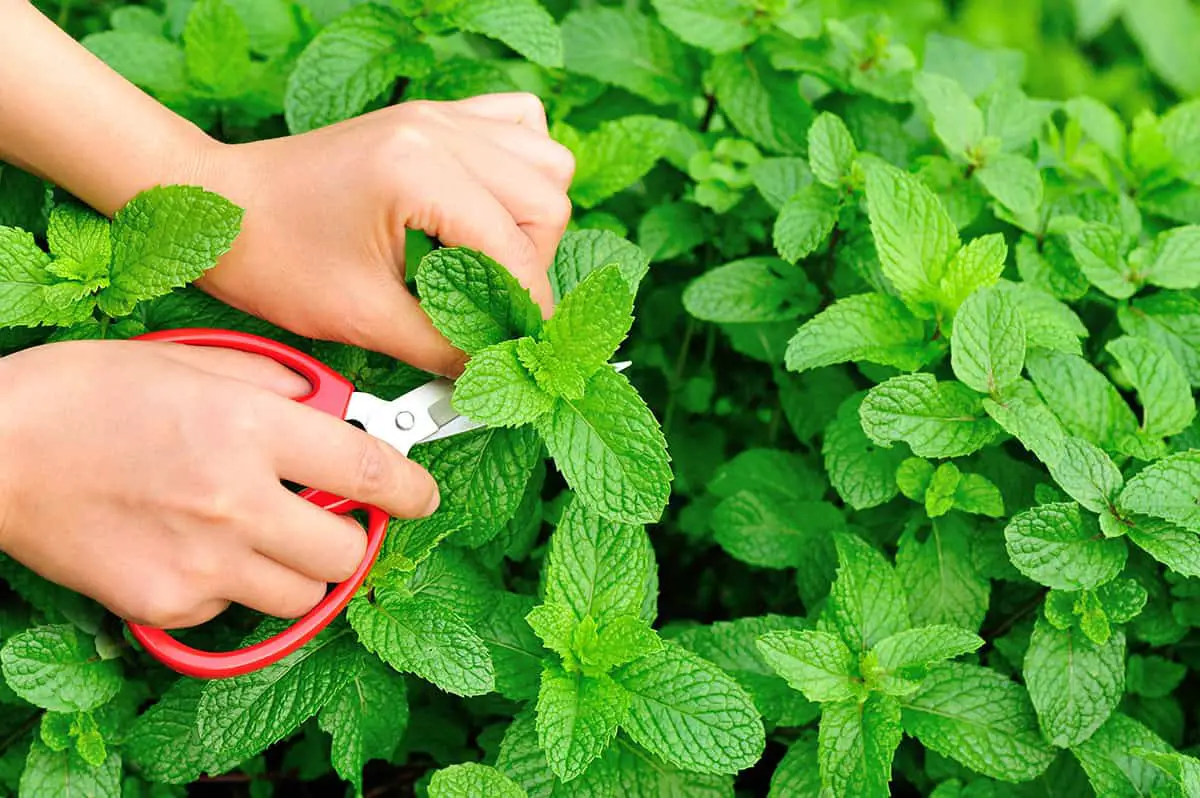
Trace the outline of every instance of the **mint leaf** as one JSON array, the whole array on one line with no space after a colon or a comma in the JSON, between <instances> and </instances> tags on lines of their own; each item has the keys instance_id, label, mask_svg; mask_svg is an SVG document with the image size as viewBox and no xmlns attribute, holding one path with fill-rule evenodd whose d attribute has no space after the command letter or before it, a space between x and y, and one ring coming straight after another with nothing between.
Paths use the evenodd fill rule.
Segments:
<instances>
[{"instance_id":1,"label":"mint leaf","mask_svg":"<svg viewBox=\"0 0 1200 798\"><path fill-rule=\"evenodd\" d=\"M580 623L570 608L560 603L547 603L533 607L525 617L526 622L547 648L559 654L564 662L564 666L572 672L579 671L574 649L574 637Z\"/></svg>"},{"instance_id":2,"label":"mint leaf","mask_svg":"<svg viewBox=\"0 0 1200 798\"><path fill-rule=\"evenodd\" d=\"M968 296L959 308L954 323L951 351L951 361L954 375L967 386L982 393L994 394L1007 387L1020 377L1024 364L1026 345L1026 334L1022 317L1003 292L992 288L981 288Z\"/></svg>"},{"instance_id":3,"label":"mint leaf","mask_svg":"<svg viewBox=\"0 0 1200 798\"><path fill-rule=\"evenodd\" d=\"M871 231L883 273L913 312L926 315L923 308L936 300L940 281L947 263L959 248L960 241L955 227L941 202L919 178L882 162L872 162L866 173L866 193Z\"/></svg>"},{"instance_id":4,"label":"mint leaf","mask_svg":"<svg viewBox=\"0 0 1200 798\"><path fill-rule=\"evenodd\" d=\"M1073 747L1072 751L1085 772L1096 795L1115 796L1150 795L1169 784L1169 777L1140 755L1133 752L1139 749L1167 754L1173 751L1162 739L1141 723L1119 712L1114 712L1105 723L1088 740Z\"/></svg>"},{"instance_id":5,"label":"mint leaf","mask_svg":"<svg viewBox=\"0 0 1200 798\"><path fill-rule=\"evenodd\" d=\"M1031 214L1042 204L1044 190L1042 179L1036 165L1025 157L1009 153L996 153L988 157L976 173L977 178L987 191L1002 205L1015 214Z\"/></svg>"},{"instance_id":6,"label":"mint leaf","mask_svg":"<svg viewBox=\"0 0 1200 798\"><path fill-rule=\"evenodd\" d=\"M823 461L833 487L840 497L853 508L860 510L880 505L892 499L898 492L895 476L897 468L906 455L901 447L879 449L864 431L859 417L865 394L855 394L839 405L836 418L827 426L822 444Z\"/></svg>"},{"instance_id":7,"label":"mint leaf","mask_svg":"<svg viewBox=\"0 0 1200 798\"><path fill-rule=\"evenodd\" d=\"M319 727L332 736L332 762L337 773L361 792L363 767L372 759L389 759L403 736L407 725L409 709L404 680L396 678L380 660L360 650L351 678L333 695L318 715Z\"/></svg>"},{"instance_id":8,"label":"mint leaf","mask_svg":"<svg viewBox=\"0 0 1200 798\"><path fill-rule=\"evenodd\" d=\"M1118 496L1117 505L1123 511L1162 519L1196 532L1200 532L1200 508L1194 499L1200 486L1200 452L1190 450L1171 455L1151 464L1130 478Z\"/></svg>"},{"instance_id":9,"label":"mint leaf","mask_svg":"<svg viewBox=\"0 0 1200 798\"><path fill-rule=\"evenodd\" d=\"M51 272L52 261L37 245L32 235L12 227L0 227L0 323L10 327L67 324L80 320L90 312L91 304L86 298L91 291L82 283L64 281Z\"/></svg>"},{"instance_id":10,"label":"mint leaf","mask_svg":"<svg viewBox=\"0 0 1200 798\"><path fill-rule=\"evenodd\" d=\"M1079 438L1068 436L1062 442L1058 461L1047 465L1052 475L1064 491L1084 507L1096 513L1102 513L1111 507L1118 491L1122 488L1123 478L1111 459L1097 447Z\"/></svg>"},{"instance_id":11,"label":"mint leaf","mask_svg":"<svg viewBox=\"0 0 1200 798\"><path fill-rule=\"evenodd\" d=\"M182 679L175 682L152 706L139 716L130 729L123 748L125 756L149 779L167 784L185 784L193 781L203 772L220 773L236 765L241 757L217 754L200 740L196 720L197 712L202 693L207 682L190 679Z\"/></svg>"},{"instance_id":12,"label":"mint leaf","mask_svg":"<svg viewBox=\"0 0 1200 798\"><path fill-rule=\"evenodd\" d=\"M637 246L607 230L584 229L565 232L561 240L549 274L555 300L559 301L592 271L614 263L619 267L628 284L631 292L636 293L638 286L649 269L649 259L646 253Z\"/></svg>"},{"instance_id":13,"label":"mint leaf","mask_svg":"<svg viewBox=\"0 0 1200 798\"><path fill-rule=\"evenodd\" d=\"M535 425L557 466L570 486L590 509L607 519L627 523L652 523L658 519L666 505L672 476L664 438L657 421L625 377L612 369L600 369L589 380L584 396L576 401L557 399L551 411L536 419Z\"/></svg>"},{"instance_id":14,"label":"mint leaf","mask_svg":"<svg viewBox=\"0 0 1200 798\"><path fill-rule=\"evenodd\" d=\"M89 764L72 748L55 753L37 738L30 748L20 776L19 793L25 795L87 796L91 798L119 798L122 794L121 782L122 760L118 751L110 751L101 766L95 767Z\"/></svg>"},{"instance_id":15,"label":"mint leaf","mask_svg":"<svg viewBox=\"0 0 1200 798\"><path fill-rule=\"evenodd\" d=\"M465 696L486 694L495 688L494 671L486 645L464 620L451 608L428 598L418 597L408 598L394 589L379 587L374 592L374 601L360 595L350 602L347 617L362 644L398 671L411 672L450 693Z\"/></svg>"},{"instance_id":16,"label":"mint leaf","mask_svg":"<svg viewBox=\"0 0 1200 798\"><path fill-rule=\"evenodd\" d=\"M1054 759L1056 753L1042 740L1033 706L1025 689L1001 674L980 666L961 663L945 663L934 667L915 693L903 699L903 729L928 748L950 758L983 775L1009 782L1029 781L1043 773Z\"/></svg>"},{"instance_id":17,"label":"mint leaf","mask_svg":"<svg viewBox=\"0 0 1200 798\"><path fill-rule=\"evenodd\" d=\"M836 224L840 208L836 192L822 184L812 184L800 190L784 204L776 220L773 230L773 244L780 257L790 263L795 263L821 248L828 239Z\"/></svg>"},{"instance_id":18,"label":"mint leaf","mask_svg":"<svg viewBox=\"0 0 1200 798\"><path fill-rule=\"evenodd\" d=\"M494 798L527 798L527 794L513 781L492 767L476 763L461 763L446 767L435 772L430 780L428 787L429 798L473 798L484 795Z\"/></svg>"},{"instance_id":19,"label":"mint leaf","mask_svg":"<svg viewBox=\"0 0 1200 798\"><path fill-rule=\"evenodd\" d=\"M1067 239L1072 253L1081 269L1091 283L1108 295L1118 299L1124 299L1133 295L1137 289L1136 280L1124 258L1119 232L1111 226L1101 223L1086 223L1068 233Z\"/></svg>"},{"instance_id":20,"label":"mint leaf","mask_svg":"<svg viewBox=\"0 0 1200 798\"><path fill-rule=\"evenodd\" d=\"M495 688L498 693L513 700L526 700L536 696L544 653L542 645L525 617L534 609L535 601L533 597L515 593L499 592L494 595L493 603L486 613L474 621L473 626L476 633L488 648L495 672Z\"/></svg>"},{"instance_id":21,"label":"mint leaf","mask_svg":"<svg viewBox=\"0 0 1200 798\"><path fill-rule=\"evenodd\" d=\"M969 529L961 517L953 514L934 520L927 538L920 542L912 529L902 535L897 549L895 570L907 599L909 612L914 625L950 624L966 629L979 630L989 606L990 583L977 566Z\"/></svg>"},{"instance_id":22,"label":"mint leaf","mask_svg":"<svg viewBox=\"0 0 1200 798\"><path fill-rule=\"evenodd\" d=\"M484 254L461 248L434 250L422 260L416 276L422 307L442 334L455 346L470 354L510 339L539 333L542 328L541 313L527 292L504 267Z\"/></svg>"},{"instance_id":23,"label":"mint leaf","mask_svg":"<svg viewBox=\"0 0 1200 798\"><path fill-rule=\"evenodd\" d=\"M791 744L772 775L767 798L820 798L822 786L818 756L817 740L810 737L801 737Z\"/></svg>"},{"instance_id":24,"label":"mint leaf","mask_svg":"<svg viewBox=\"0 0 1200 798\"><path fill-rule=\"evenodd\" d=\"M617 265L610 265L592 271L568 292L544 327L544 338L552 344L556 354L578 366L586 379L612 357L632 326L633 294Z\"/></svg>"},{"instance_id":25,"label":"mint leaf","mask_svg":"<svg viewBox=\"0 0 1200 798\"><path fill-rule=\"evenodd\" d=\"M1007 245L1002 235L993 233L974 238L957 251L947 264L939 285L943 305L952 310L957 310L970 295L980 289L985 289L995 285L1004 269L1007 252Z\"/></svg>"},{"instance_id":26,"label":"mint leaf","mask_svg":"<svg viewBox=\"0 0 1200 798\"><path fill-rule=\"evenodd\" d=\"M1126 534L1132 542L1155 559L1164 564L1174 571L1185 576L1200 576L1200 538L1192 530L1186 530L1168 523L1149 519L1140 519L1137 523L1125 529Z\"/></svg>"},{"instance_id":27,"label":"mint leaf","mask_svg":"<svg viewBox=\"0 0 1200 798\"><path fill-rule=\"evenodd\" d=\"M553 398L539 387L522 363L518 355L518 341L505 341L478 351L468 362L464 372L455 382L452 404L456 411L477 422L496 427L514 427L529 424L553 406Z\"/></svg>"},{"instance_id":28,"label":"mint leaf","mask_svg":"<svg viewBox=\"0 0 1200 798\"><path fill-rule=\"evenodd\" d=\"M1147 262L1139 269L1142 279L1151 284L1170 289L1190 289L1200 286L1200 261L1195 254L1196 248L1200 241L1200 226L1190 225L1167 230L1156 237L1147 257Z\"/></svg>"},{"instance_id":29,"label":"mint leaf","mask_svg":"<svg viewBox=\"0 0 1200 798\"><path fill-rule=\"evenodd\" d=\"M975 651L984 644L983 639L967 630L948 625L932 625L900 631L878 642L871 650L871 655L879 667L888 672L897 672L909 669L924 669L943 661Z\"/></svg>"},{"instance_id":30,"label":"mint leaf","mask_svg":"<svg viewBox=\"0 0 1200 798\"><path fill-rule=\"evenodd\" d=\"M635 741L667 762L690 771L709 774L734 773L753 764L762 754L765 744L762 722L749 695L734 681L717 667L675 644L668 643L660 652L643 657L613 672L613 679L632 695L629 715L622 727Z\"/></svg>"},{"instance_id":31,"label":"mint leaf","mask_svg":"<svg viewBox=\"0 0 1200 798\"><path fill-rule=\"evenodd\" d=\"M584 9L572 9L562 21L565 66L568 71L625 89L657 105L664 105L679 101L684 97L693 72L689 54L654 18L630 9L597 7Z\"/></svg>"},{"instance_id":32,"label":"mint leaf","mask_svg":"<svg viewBox=\"0 0 1200 798\"><path fill-rule=\"evenodd\" d=\"M806 150L808 130L814 118L814 111L787 74L776 70L761 49L751 48L744 51L723 53L714 58L709 74L719 106L732 125L741 135L770 152L782 154L802 154Z\"/></svg>"},{"instance_id":33,"label":"mint leaf","mask_svg":"<svg viewBox=\"0 0 1200 798\"><path fill-rule=\"evenodd\" d=\"M631 614L614 618L599 627L594 636L589 634L585 640L580 641L580 632L592 626L586 619L577 630L577 647L581 663L585 674L609 673L613 668L629 663L638 658L662 650L662 641L648 623L636 615Z\"/></svg>"},{"instance_id":34,"label":"mint leaf","mask_svg":"<svg viewBox=\"0 0 1200 798\"><path fill-rule=\"evenodd\" d=\"M799 372L849 361L863 361L910 371L919 368L928 358L927 338L924 326L898 299L879 293L863 293L841 298L804 323L789 341L786 353L786 365L789 370Z\"/></svg>"},{"instance_id":35,"label":"mint leaf","mask_svg":"<svg viewBox=\"0 0 1200 798\"><path fill-rule=\"evenodd\" d=\"M823 615L854 652L862 652L874 646L877 642L911 626L904 595L894 570L881 553L859 538L849 533L838 533L833 535L838 555L838 570Z\"/></svg>"},{"instance_id":36,"label":"mint leaf","mask_svg":"<svg viewBox=\"0 0 1200 798\"><path fill-rule=\"evenodd\" d=\"M1137 431L1137 421L1132 411L1111 383L1095 368L1081 357L1043 350L1029 352L1026 359L1026 368L1039 392L1068 433L1078 436L1108 451L1119 451Z\"/></svg>"},{"instance_id":37,"label":"mint leaf","mask_svg":"<svg viewBox=\"0 0 1200 798\"><path fill-rule=\"evenodd\" d=\"M902 737L900 704L890 696L871 695L863 704L853 701L826 704L822 712L818 741L818 758L822 784L841 794L869 797L890 795L888 785L891 779L892 759Z\"/></svg>"},{"instance_id":38,"label":"mint leaf","mask_svg":"<svg viewBox=\"0 0 1200 798\"><path fill-rule=\"evenodd\" d=\"M82 281L91 291L107 286L112 249L109 221L95 212L73 204L56 205L50 215L47 230L48 245L56 260L46 267L48 271L64 279Z\"/></svg>"},{"instance_id":39,"label":"mint leaf","mask_svg":"<svg viewBox=\"0 0 1200 798\"><path fill-rule=\"evenodd\" d=\"M126 315L138 302L165 294L198 278L215 265L220 257L230 249L239 231L243 213L241 209L216 194L190 186L163 186L142 191L115 214L112 224L112 260L110 284L97 296L100 309L111 316Z\"/></svg>"},{"instance_id":40,"label":"mint leaf","mask_svg":"<svg viewBox=\"0 0 1200 798\"><path fill-rule=\"evenodd\" d=\"M1185 294L1173 292L1161 292L1142 298L1135 299L1129 306L1118 308L1118 319L1121 326L1128 334L1149 339L1167 349L1184 368L1193 387L1200 385L1200 300Z\"/></svg>"},{"instance_id":41,"label":"mint leaf","mask_svg":"<svg viewBox=\"0 0 1200 798\"><path fill-rule=\"evenodd\" d=\"M833 551L828 539L829 532L845 528L844 516L832 505L824 502L800 502L756 495L750 491L741 491L721 501L712 511L711 523L716 542L732 556L751 565L772 568L803 567L816 561L824 562L833 560Z\"/></svg>"},{"instance_id":42,"label":"mint leaf","mask_svg":"<svg viewBox=\"0 0 1200 798\"><path fill-rule=\"evenodd\" d=\"M801 631L773 632L758 639L757 648L766 661L792 688L801 692L811 701L824 702L836 702L860 699L864 694L863 686L856 675L857 663L851 652L838 636L825 632L805 630Z\"/></svg>"},{"instance_id":43,"label":"mint leaf","mask_svg":"<svg viewBox=\"0 0 1200 798\"><path fill-rule=\"evenodd\" d=\"M414 31L399 12L373 4L356 6L320 30L300 55L287 81L284 108L288 130L294 134L306 132L347 119L359 113L374 99L382 95L401 75L417 79L429 73L434 65L433 51L426 44L417 40Z\"/></svg>"},{"instance_id":44,"label":"mint leaf","mask_svg":"<svg viewBox=\"0 0 1200 798\"><path fill-rule=\"evenodd\" d=\"M568 782L580 776L587 768L612 742L629 709L632 697L606 674L595 677L549 668L543 674L537 706L537 728L540 745L546 753L549 766L561 780Z\"/></svg>"},{"instance_id":45,"label":"mint leaf","mask_svg":"<svg viewBox=\"0 0 1200 798\"><path fill-rule=\"evenodd\" d=\"M1048 293L1025 282L1015 283L1001 280L996 283L997 289L1008 296L1010 305L1016 309L1022 318L1026 333L1027 349L1039 347L1075 355L1082 355L1079 339L1088 336L1088 330L1071 308ZM964 252L970 247L965 247L959 252Z\"/></svg>"},{"instance_id":46,"label":"mint leaf","mask_svg":"<svg viewBox=\"0 0 1200 798\"><path fill-rule=\"evenodd\" d=\"M829 112L823 112L816 117L808 132L809 162L814 176L829 188L837 188L849 177L857 155L857 151L852 136L840 118Z\"/></svg>"},{"instance_id":47,"label":"mint leaf","mask_svg":"<svg viewBox=\"0 0 1200 798\"><path fill-rule=\"evenodd\" d=\"M879 445L889 447L900 441L908 444L914 454L924 457L953 457L971 454L994 441L1000 430L983 411L981 398L962 384L954 381L938 381L931 373L915 373L891 378L869 390L859 410L863 431Z\"/></svg>"},{"instance_id":48,"label":"mint leaf","mask_svg":"<svg viewBox=\"0 0 1200 798\"><path fill-rule=\"evenodd\" d=\"M191 8L183 34L185 61L191 82L209 96L220 99L235 97L243 93L251 67L248 30L233 6L223 0L198 0Z\"/></svg>"},{"instance_id":49,"label":"mint leaf","mask_svg":"<svg viewBox=\"0 0 1200 798\"><path fill-rule=\"evenodd\" d=\"M674 124L660 117L648 115L632 115L601 123L595 130L584 134L561 134L557 136L573 151L577 164L569 196L581 208L591 208L610 198L643 178L667 152L667 144L676 132ZM573 52L568 44L567 54Z\"/></svg>"},{"instance_id":50,"label":"mint leaf","mask_svg":"<svg viewBox=\"0 0 1200 798\"><path fill-rule=\"evenodd\" d=\"M530 61L546 68L561 68L563 64L563 46L562 35L554 19L538 0L466 0L453 10L454 23L464 31L480 34L500 41Z\"/></svg>"},{"instance_id":51,"label":"mint leaf","mask_svg":"<svg viewBox=\"0 0 1200 798\"><path fill-rule=\"evenodd\" d=\"M971 98L957 81L939 74L921 71L914 76L913 85L933 118L934 132L951 154L963 157L982 140L984 133L984 115Z\"/></svg>"},{"instance_id":52,"label":"mint leaf","mask_svg":"<svg viewBox=\"0 0 1200 798\"><path fill-rule=\"evenodd\" d=\"M121 686L121 673L117 662L111 659L100 659L96 651L94 641L71 624L54 624L31 627L6 639L0 651L0 669L8 685L19 697L32 704L53 711L86 711L104 704L117 694Z\"/></svg>"},{"instance_id":53,"label":"mint leaf","mask_svg":"<svg viewBox=\"0 0 1200 798\"><path fill-rule=\"evenodd\" d=\"M757 10L749 4L734 0L653 0L653 5L662 23L684 42L714 53L720 53L741 48L753 42L759 33L755 26Z\"/></svg>"},{"instance_id":54,"label":"mint leaf","mask_svg":"<svg viewBox=\"0 0 1200 798\"><path fill-rule=\"evenodd\" d=\"M1096 645L1076 629L1058 630L1040 616L1035 624L1023 665L1023 674L1043 732L1051 743L1061 748L1073 746L1085 741L1108 719L1124 692L1125 636L1118 629L1104 645Z\"/></svg>"},{"instance_id":55,"label":"mint leaf","mask_svg":"<svg viewBox=\"0 0 1200 798\"><path fill-rule=\"evenodd\" d=\"M1142 431L1153 437L1164 437L1178 434L1190 426L1196 415L1196 408L1186 374L1182 367L1166 348L1150 339L1131 336L1122 336L1108 342L1105 348L1114 358L1137 391L1139 401L1143 408Z\"/></svg>"},{"instance_id":56,"label":"mint leaf","mask_svg":"<svg viewBox=\"0 0 1200 798\"><path fill-rule=\"evenodd\" d=\"M1014 516L1005 529L1006 547L1013 565L1029 578L1053 588L1064 590L1078 590L1098 587L1116 577L1124 566L1127 554L1124 542L1118 539L1106 539L1100 533L1095 517L1083 514L1077 505L1069 503L1051 503L1035 506Z\"/></svg>"},{"instance_id":57,"label":"mint leaf","mask_svg":"<svg viewBox=\"0 0 1200 798\"><path fill-rule=\"evenodd\" d=\"M214 755L239 759L253 756L292 733L297 726L315 714L333 698L355 672L346 666L354 661L355 649L348 629L343 628L324 630L301 649L274 663L246 675L208 683L202 693L196 712L196 727L199 737ZM282 628L282 622L269 618L251 635L252 640L263 639Z\"/></svg>"},{"instance_id":58,"label":"mint leaf","mask_svg":"<svg viewBox=\"0 0 1200 798\"><path fill-rule=\"evenodd\" d=\"M646 533L641 527L604 520L577 499L573 499L567 506L551 539L545 570L545 592L547 601L570 609L578 621L588 615L602 625L622 615L637 614L648 622L654 619L653 604L657 574L653 551Z\"/></svg>"}]
</instances>

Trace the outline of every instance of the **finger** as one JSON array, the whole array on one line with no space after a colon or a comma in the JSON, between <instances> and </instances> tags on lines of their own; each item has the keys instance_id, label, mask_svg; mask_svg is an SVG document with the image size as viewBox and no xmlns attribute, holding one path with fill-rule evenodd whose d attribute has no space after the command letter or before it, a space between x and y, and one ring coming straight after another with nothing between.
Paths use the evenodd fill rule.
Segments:
<instances>
[{"instance_id":1,"label":"finger","mask_svg":"<svg viewBox=\"0 0 1200 798\"><path fill-rule=\"evenodd\" d=\"M541 272L548 290L549 284L545 274L549 269L571 216L571 204L564 190L540 172L529 168L528 163L483 139L459 141L458 155L465 167L498 199L534 246L536 265Z\"/></svg>"},{"instance_id":2,"label":"finger","mask_svg":"<svg viewBox=\"0 0 1200 798\"><path fill-rule=\"evenodd\" d=\"M484 118L471 121L469 129L482 139L502 149L534 167L547 177L553 185L565 192L572 182L576 166L574 155L569 149L553 139L524 127Z\"/></svg>"},{"instance_id":3,"label":"finger","mask_svg":"<svg viewBox=\"0 0 1200 798\"><path fill-rule=\"evenodd\" d=\"M455 379L463 373L468 356L449 342L435 327L429 317L420 307L419 302L393 279L386 285L380 285L355 293L360 299L356 309L357 326L360 331L356 343L364 348L396 358L424 371Z\"/></svg>"},{"instance_id":4,"label":"finger","mask_svg":"<svg viewBox=\"0 0 1200 798\"><path fill-rule=\"evenodd\" d=\"M281 478L381 508L395 518L420 518L434 513L439 501L436 483L426 470L400 453L397 449L336 417L295 402L280 400L266 402L257 414L265 426L278 474Z\"/></svg>"},{"instance_id":5,"label":"finger","mask_svg":"<svg viewBox=\"0 0 1200 798\"><path fill-rule=\"evenodd\" d=\"M548 122L544 104L535 94L524 92L502 92L481 95L450 102L445 104L450 108L474 115L508 123L520 125L544 134L548 134Z\"/></svg>"},{"instance_id":6,"label":"finger","mask_svg":"<svg viewBox=\"0 0 1200 798\"><path fill-rule=\"evenodd\" d=\"M449 247L466 247L483 252L507 268L548 315L552 310L553 300L545 265L534 243L502 203L461 160L447 158L445 163L436 164L436 178L422 182L421 188L426 198L424 212L404 221L405 226L415 227L436 238ZM510 163L513 158L494 147L490 150ZM469 149L460 138L458 150Z\"/></svg>"},{"instance_id":7,"label":"finger","mask_svg":"<svg viewBox=\"0 0 1200 798\"><path fill-rule=\"evenodd\" d=\"M306 395L312 388L306 378L268 357L219 347L153 342L145 342L138 345L157 345L162 355L177 363L197 369L213 375L226 377L249 383L285 397L294 398Z\"/></svg>"},{"instance_id":8,"label":"finger","mask_svg":"<svg viewBox=\"0 0 1200 798\"><path fill-rule=\"evenodd\" d=\"M229 600L266 614L282 618L297 618L308 612L322 600L328 591L328 584L303 575L261 554L251 553L233 569L224 591Z\"/></svg>"},{"instance_id":9,"label":"finger","mask_svg":"<svg viewBox=\"0 0 1200 798\"><path fill-rule=\"evenodd\" d=\"M352 576L364 557L366 549L366 535L361 526L351 518L327 511L280 487L280 500L271 506L268 522L258 528L254 546L257 551L304 576L325 583L340 582Z\"/></svg>"}]
</instances>

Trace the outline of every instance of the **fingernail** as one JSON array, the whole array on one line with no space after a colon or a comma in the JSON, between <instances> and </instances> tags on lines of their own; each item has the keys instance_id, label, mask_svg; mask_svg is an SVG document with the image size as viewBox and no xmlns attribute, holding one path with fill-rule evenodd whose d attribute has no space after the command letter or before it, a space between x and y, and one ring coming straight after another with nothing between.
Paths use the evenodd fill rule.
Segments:
<instances>
[{"instance_id":1,"label":"fingernail","mask_svg":"<svg viewBox=\"0 0 1200 798\"><path fill-rule=\"evenodd\" d=\"M437 510L440 505L440 493L435 482L434 488L429 501L424 511L424 516L430 516Z\"/></svg>"}]
</instances>

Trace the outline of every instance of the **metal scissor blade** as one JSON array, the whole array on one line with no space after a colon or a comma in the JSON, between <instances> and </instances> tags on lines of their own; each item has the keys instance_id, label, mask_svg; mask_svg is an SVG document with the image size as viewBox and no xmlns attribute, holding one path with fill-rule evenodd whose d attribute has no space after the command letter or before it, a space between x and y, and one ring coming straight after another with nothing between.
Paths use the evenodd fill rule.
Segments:
<instances>
[{"instance_id":1,"label":"metal scissor blade","mask_svg":"<svg viewBox=\"0 0 1200 798\"><path fill-rule=\"evenodd\" d=\"M453 383L440 377L390 402L366 393L353 393L345 418L360 423L368 433L383 440L407 455L412 446L450 437L481 428L485 425L456 412L452 407ZM632 364L631 360L611 364L615 371L622 372Z\"/></svg>"}]
</instances>

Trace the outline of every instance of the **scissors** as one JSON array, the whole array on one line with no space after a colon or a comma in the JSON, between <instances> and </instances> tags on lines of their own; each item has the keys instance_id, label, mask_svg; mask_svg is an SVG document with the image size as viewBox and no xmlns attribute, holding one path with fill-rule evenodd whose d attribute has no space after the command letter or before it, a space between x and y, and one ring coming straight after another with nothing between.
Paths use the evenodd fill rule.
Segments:
<instances>
[{"instance_id":1,"label":"scissors","mask_svg":"<svg viewBox=\"0 0 1200 798\"><path fill-rule=\"evenodd\" d=\"M391 401L355 389L351 382L315 358L279 342L243 332L220 329L188 328L145 333L136 339L232 349L269 357L305 377L313 389L296 401L362 426L364 430L407 455L414 445L464 433L484 426L456 413L451 406L453 383L443 378L434 379ZM390 518L385 511L320 490L304 488L299 495L321 508L339 514L361 510L367 513L367 546L364 558L351 577L335 586L316 607L284 631L249 647L221 652L204 651L192 648L160 629L129 623L131 633L153 657L180 673L197 678L226 678L253 672L279 660L305 645L337 616L358 590L379 554Z\"/></svg>"}]
</instances>

